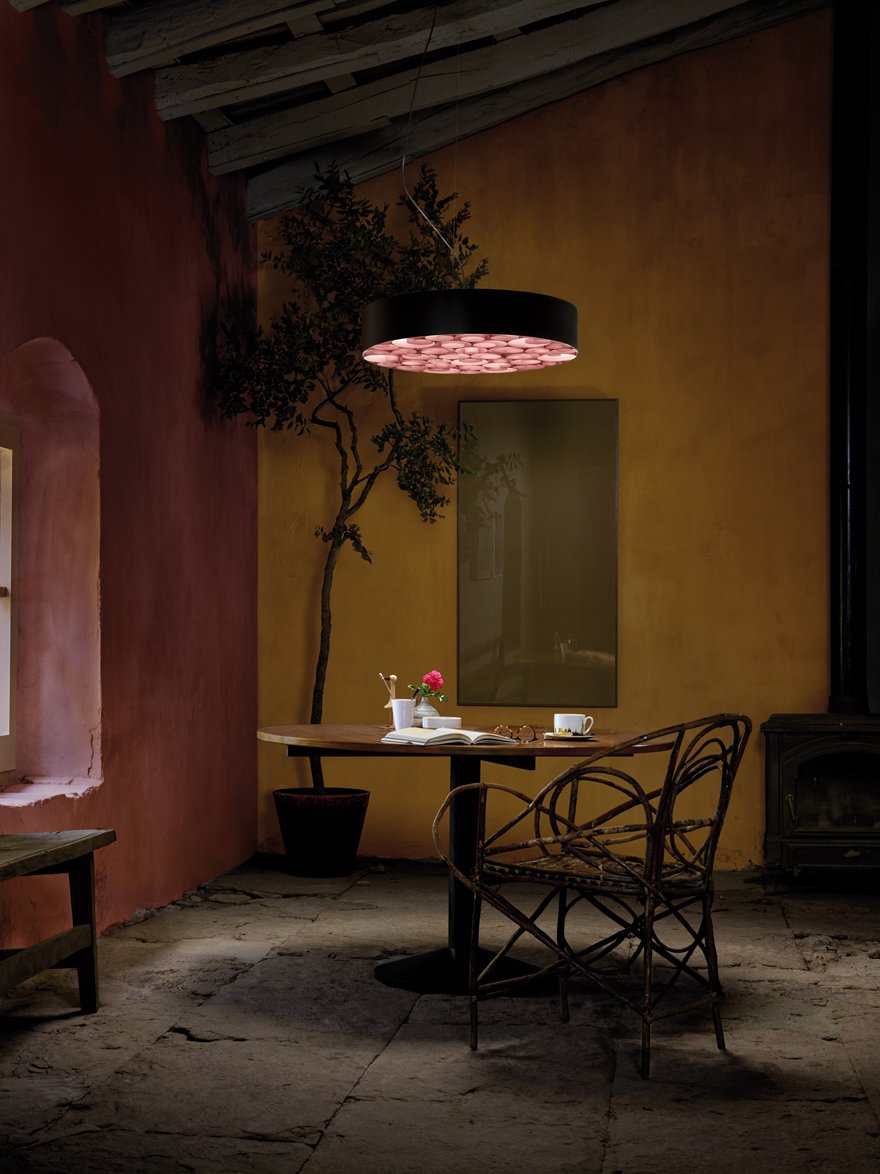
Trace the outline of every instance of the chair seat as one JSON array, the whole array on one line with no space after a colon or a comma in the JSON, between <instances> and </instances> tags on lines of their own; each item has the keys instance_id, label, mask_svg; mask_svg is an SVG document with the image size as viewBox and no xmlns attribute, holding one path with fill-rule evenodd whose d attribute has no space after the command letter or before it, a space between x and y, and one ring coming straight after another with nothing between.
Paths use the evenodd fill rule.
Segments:
<instances>
[{"instance_id":1,"label":"chair seat","mask_svg":"<svg viewBox=\"0 0 880 1174\"><path fill-rule=\"evenodd\" d=\"M483 882L491 884L494 877L499 882L518 879L537 881L543 884L551 883L640 895L645 890L645 880L641 870L643 861L635 859L628 861L634 871L629 871L620 855L610 859L600 852L564 852L548 856L544 855L509 863L494 862L484 865L482 872ZM661 870L661 882L665 890L673 888L682 894L702 891L706 882L701 873L683 863L666 861Z\"/></svg>"}]
</instances>

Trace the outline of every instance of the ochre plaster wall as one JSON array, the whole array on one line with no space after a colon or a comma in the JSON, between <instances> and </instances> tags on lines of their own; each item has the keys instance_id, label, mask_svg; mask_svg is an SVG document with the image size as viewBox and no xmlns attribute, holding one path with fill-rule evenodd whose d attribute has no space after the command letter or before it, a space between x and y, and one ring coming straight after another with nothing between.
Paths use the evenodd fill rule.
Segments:
<instances>
[{"instance_id":1,"label":"ochre plaster wall","mask_svg":"<svg viewBox=\"0 0 880 1174\"><path fill-rule=\"evenodd\" d=\"M739 868L762 861L763 745L758 726L772 711L824 711L828 690L826 408L829 16L822 13L628 75L432 156L443 191L455 188L473 204L470 234L491 258L491 285L557 294L580 306L580 360L551 373L468 380L399 376L405 400L453 422L459 398L612 397L620 401L619 566L619 705L596 713L597 724L639 730L722 710L745 710L756 724L723 838L720 863ZM435 667L445 673L455 698L456 521L426 527L392 483L377 490L362 519L373 567L350 554L339 564L325 720L381 721L385 696L377 672L396 672L404 683ZM321 548L311 535L334 486L318 446L280 433L260 437L260 717L262 724L307 721L316 629L315 592ZM372 796L362 843L364 853L415 858L432 856L429 827L448 781L442 763L329 763L328 782L369 786ZM276 745L260 748L261 842L280 848L270 791L293 782L297 769ZM548 718L546 711L464 708L453 701L444 708L471 723ZM395 203L400 191L397 175L365 185L366 194ZM277 290L265 284L263 314L276 305Z\"/></svg>"},{"instance_id":2,"label":"ochre plaster wall","mask_svg":"<svg viewBox=\"0 0 880 1174\"><path fill-rule=\"evenodd\" d=\"M100 723L94 734L100 750L101 784L81 799L56 798L35 807L0 807L0 832L115 826L119 841L98 855L99 919L104 927L130 917L137 907L159 906L247 858L256 848L255 790L256 658L256 444L245 427L221 422L206 409L204 351L213 342L215 314L224 292L252 289L255 240L245 223L243 186L236 180L214 180L206 171L201 134L192 126L162 125L153 108L150 78L115 80L106 69L101 18L71 18L48 6L21 15L0 4L0 153L5 163L2 200L3 254L0 269L0 355L9 371L36 338L58 362L66 354L95 397L100 435ZM60 878L11 882L0 889L0 945L16 944L61 923L65 900Z\"/></svg>"}]
</instances>

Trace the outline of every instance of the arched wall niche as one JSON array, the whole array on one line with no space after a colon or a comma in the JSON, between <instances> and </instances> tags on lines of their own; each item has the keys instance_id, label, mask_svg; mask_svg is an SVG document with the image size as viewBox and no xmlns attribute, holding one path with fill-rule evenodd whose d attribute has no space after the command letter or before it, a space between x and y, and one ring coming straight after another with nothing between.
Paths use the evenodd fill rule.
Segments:
<instances>
[{"instance_id":1,"label":"arched wall niche","mask_svg":"<svg viewBox=\"0 0 880 1174\"><path fill-rule=\"evenodd\" d=\"M37 337L0 359L0 409L17 417L19 423L16 618L17 657L16 690L16 777L24 782L7 790L0 799L19 805L28 792L41 799L56 791L79 794L101 780L99 408L92 387L69 351L55 339Z\"/></svg>"}]
</instances>

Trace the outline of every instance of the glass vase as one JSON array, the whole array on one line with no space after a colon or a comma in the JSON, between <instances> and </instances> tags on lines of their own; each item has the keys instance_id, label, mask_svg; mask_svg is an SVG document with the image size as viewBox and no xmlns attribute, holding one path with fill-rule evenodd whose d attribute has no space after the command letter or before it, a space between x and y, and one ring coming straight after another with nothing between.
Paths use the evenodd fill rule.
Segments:
<instances>
[{"instance_id":1,"label":"glass vase","mask_svg":"<svg viewBox=\"0 0 880 1174\"><path fill-rule=\"evenodd\" d=\"M423 726L423 719L427 717L439 717L439 712L431 702L428 697L422 696L419 700L413 712L413 725L419 727Z\"/></svg>"}]
</instances>

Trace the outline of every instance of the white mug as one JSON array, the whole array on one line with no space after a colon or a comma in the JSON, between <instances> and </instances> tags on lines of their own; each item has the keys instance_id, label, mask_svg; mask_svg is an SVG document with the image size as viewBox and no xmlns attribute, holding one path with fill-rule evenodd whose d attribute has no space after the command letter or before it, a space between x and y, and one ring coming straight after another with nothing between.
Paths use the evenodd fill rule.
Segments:
<instances>
[{"instance_id":1,"label":"white mug","mask_svg":"<svg viewBox=\"0 0 880 1174\"><path fill-rule=\"evenodd\" d=\"M413 727L413 714L416 702L414 697L391 700L394 730Z\"/></svg>"},{"instance_id":2,"label":"white mug","mask_svg":"<svg viewBox=\"0 0 880 1174\"><path fill-rule=\"evenodd\" d=\"M592 729L594 722L593 717L584 714L558 713L554 715L554 733L562 735L568 734L580 736L588 734Z\"/></svg>"}]
</instances>

